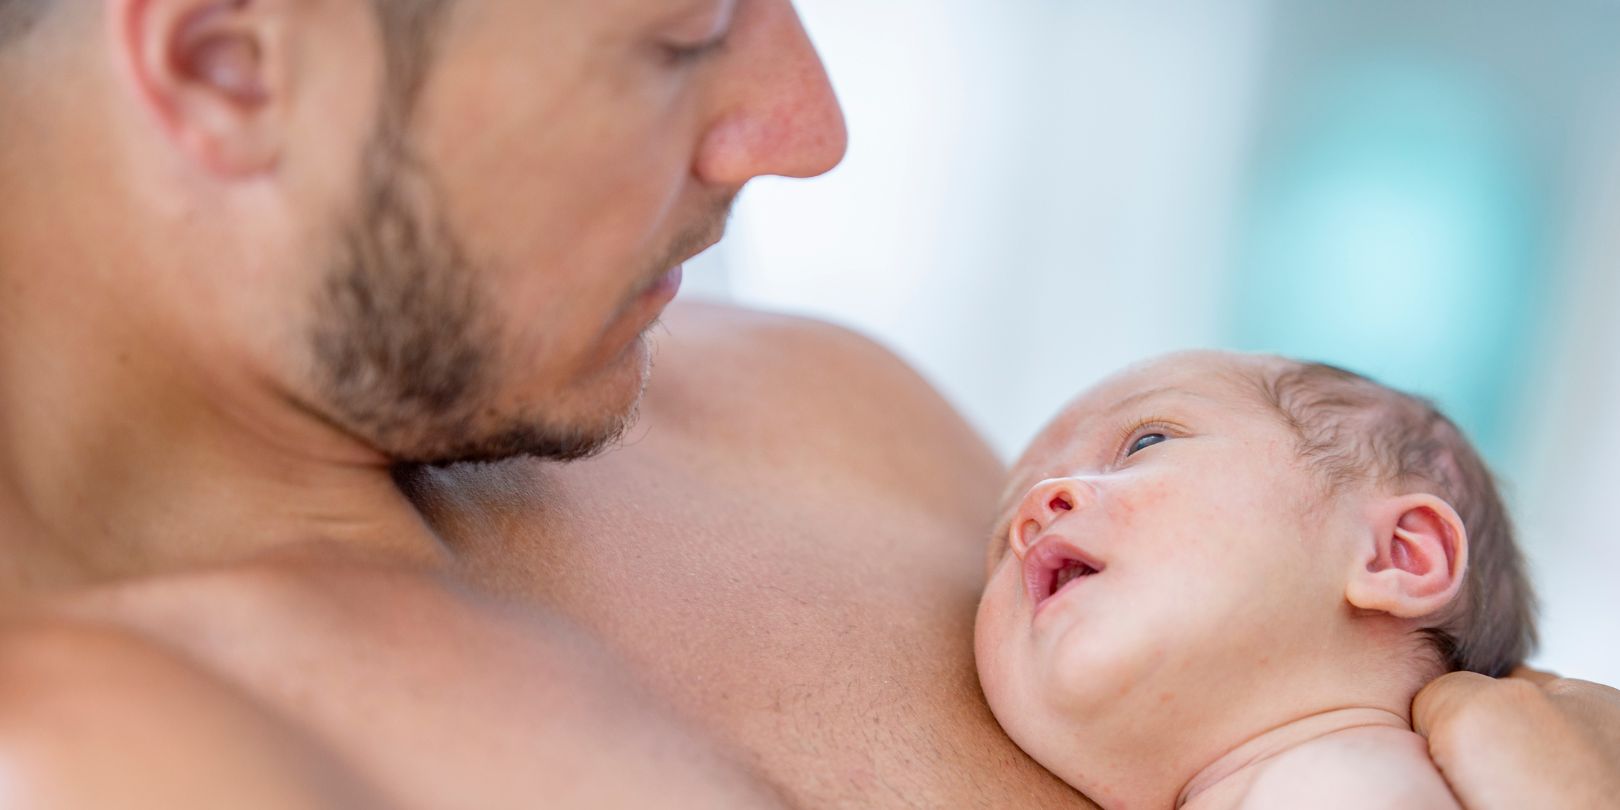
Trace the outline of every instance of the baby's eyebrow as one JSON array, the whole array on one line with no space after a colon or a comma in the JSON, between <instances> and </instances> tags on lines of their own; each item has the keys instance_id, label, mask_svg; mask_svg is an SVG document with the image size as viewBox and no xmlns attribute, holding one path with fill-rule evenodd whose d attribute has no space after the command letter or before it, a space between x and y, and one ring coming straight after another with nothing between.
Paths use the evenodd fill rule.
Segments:
<instances>
[{"instance_id":1,"label":"baby's eyebrow","mask_svg":"<svg viewBox=\"0 0 1620 810\"><path fill-rule=\"evenodd\" d=\"M1149 400L1168 395L1185 395L1194 394L1186 389L1172 386L1160 386L1133 394L1117 401L1107 408L1105 413L1115 413L1140 404Z\"/></svg>"}]
</instances>

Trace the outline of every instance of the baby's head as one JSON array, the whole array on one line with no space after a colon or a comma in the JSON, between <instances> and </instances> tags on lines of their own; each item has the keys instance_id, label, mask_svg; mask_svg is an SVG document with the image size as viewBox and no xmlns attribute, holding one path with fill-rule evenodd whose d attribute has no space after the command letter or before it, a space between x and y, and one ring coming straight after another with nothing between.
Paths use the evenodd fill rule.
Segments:
<instances>
[{"instance_id":1,"label":"baby's head","mask_svg":"<svg viewBox=\"0 0 1620 810\"><path fill-rule=\"evenodd\" d=\"M1456 668L1501 675L1525 657L1534 641L1532 597L1507 516L1488 470L1458 429L1430 404L1335 368L1270 357L1203 352L1175 355L1127 370L1083 395L1047 426L1015 467L991 550L991 574L978 614L976 645L982 684L999 721L1018 744L1044 765L1099 800L1146 797L1149 804L1171 804L1185 779L1241 741L1306 714L1353 706L1383 707L1404 715L1413 693L1432 676Z\"/></svg>"}]
</instances>

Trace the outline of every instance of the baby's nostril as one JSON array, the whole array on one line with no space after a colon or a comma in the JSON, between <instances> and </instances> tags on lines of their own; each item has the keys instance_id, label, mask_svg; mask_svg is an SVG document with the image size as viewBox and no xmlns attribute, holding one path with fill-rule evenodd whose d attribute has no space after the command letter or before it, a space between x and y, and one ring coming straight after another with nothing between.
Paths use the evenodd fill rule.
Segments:
<instances>
[{"instance_id":1,"label":"baby's nostril","mask_svg":"<svg viewBox=\"0 0 1620 810\"><path fill-rule=\"evenodd\" d=\"M1074 508L1072 502L1064 495L1060 494L1055 496L1049 501L1048 508L1054 512L1060 512L1069 511Z\"/></svg>"},{"instance_id":2,"label":"baby's nostril","mask_svg":"<svg viewBox=\"0 0 1620 810\"><path fill-rule=\"evenodd\" d=\"M1040 531L1041 527L1039 522L1034 520L1028 520L1023 523L1020 528L1020 539L1023 544L1027 546Z\"/></svg>"}]
</instances>

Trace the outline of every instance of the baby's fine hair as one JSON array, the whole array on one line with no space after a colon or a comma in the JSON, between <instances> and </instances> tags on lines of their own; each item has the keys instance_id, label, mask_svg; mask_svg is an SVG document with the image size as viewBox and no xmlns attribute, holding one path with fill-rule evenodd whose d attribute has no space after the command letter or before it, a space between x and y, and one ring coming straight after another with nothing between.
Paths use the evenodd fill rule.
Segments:
<instances>
[{"instance_id":1,"label":"baby's fine hair","mask_svg":"<svg viewBox=\"0 0 1620 810\"><path fill-rule=\"evenodd\" d=\"M1325 364L1290 361L1283 369L1260 380L1264 396L1297 435L1302 456L1323 476L1331 491L1366 483L1394 485L1426 491L1447 501L1460 515L1468 538L1468 563L1464 581L1455 600L1423 631L1448 671L1467 670L1499 678L1523 662L1536 645L1535 601L1510 519L1491 472L1462 432L1428 400L1389 388L1366 377Z\"/></svg>"}]
</instances>

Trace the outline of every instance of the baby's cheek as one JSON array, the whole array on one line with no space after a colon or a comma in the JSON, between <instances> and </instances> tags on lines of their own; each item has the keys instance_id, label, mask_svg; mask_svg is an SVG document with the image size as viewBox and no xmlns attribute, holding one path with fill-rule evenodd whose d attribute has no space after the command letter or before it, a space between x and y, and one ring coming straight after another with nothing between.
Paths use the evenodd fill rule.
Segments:
<instances>
[{"instance_id":1,"label":"baby's cheek","mask_svg":"<svg viewBox=\"0 0 1620 810\"><path fill-rule=\"evenodd\" d=\"M1009 573L1008 566L1003 566L995 572L982 596L976 618L974 636L976 663L987 695L999 689L1017 666L1016 635L1013 631L1018 605L1017 581Z\"/></svg>"},{"instance_id":2,"label":"baby's cheek","mask_svg":"<svg viewBox=\"0 0 1620 810\"><path fill-rule=\"evenodd\" d=\"M1118 532L1129 532L1143 520L1150 520L1165 515L1166 510L1175 510L1181 507L1181 499L1176 496L1181 490L1174 481L1152 480L1143 482L1127 491L1124 496L1104 499L1108 520Z\"/></svg>"}]
</instances>

